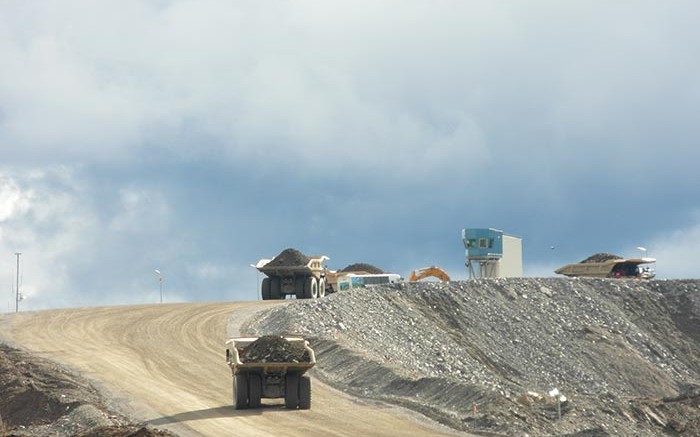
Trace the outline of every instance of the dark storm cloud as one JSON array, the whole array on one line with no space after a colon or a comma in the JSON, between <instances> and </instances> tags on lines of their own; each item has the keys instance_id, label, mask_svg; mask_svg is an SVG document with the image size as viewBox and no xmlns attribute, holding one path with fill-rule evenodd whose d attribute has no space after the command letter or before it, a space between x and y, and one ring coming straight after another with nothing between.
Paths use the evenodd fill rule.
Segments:
<instances>
[{"instance_id":1,"label":"dark storm cloud","mask_svg":"<svg viewBox=\"0 0 700 437\"><path fill-rule=\"evenodd\" d=\"M165 273L169 299L204 300L256 297L256 273L248 265L288 247L331 256L330 266L339 268L354 262L369 262L403 274L425 264L441 264L456 277L466 277L459 234L462 227L496 227L524 238L525 267L528 274L550 274L553 268L603 250L631 256L639 244L666 258L676 248L685 256L696 256L700 179L695 168L700 157L695 114L699 113L700 81L695 2L424 2L262 2L226 5L199 1L93 3L76 1L59 3L4 3L0 8L0 49L4 55L0 78L0 146L4 155L0 192L0 245L10 261L15 250L26 252L26 308L80 304L153 301L157 298L155 267ZM660 260L659 273L671 276L698 276L692 265L666 267Z\"/></svg>"}]
</instances>

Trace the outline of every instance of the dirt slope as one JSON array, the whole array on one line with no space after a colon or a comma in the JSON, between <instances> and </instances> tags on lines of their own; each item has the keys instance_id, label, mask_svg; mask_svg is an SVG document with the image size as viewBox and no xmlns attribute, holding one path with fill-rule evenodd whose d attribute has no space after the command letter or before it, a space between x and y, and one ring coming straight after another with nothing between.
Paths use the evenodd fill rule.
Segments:
<instances>
[{"instance_id":1,"label":"dirt slope","mask_svg":"<svg viewBox=\"0 0 700 437\"><path fill-rule=\"evenodd\" d=\"M231 376L224 357L224 341L228 334L234 334L240 322L261 307L286 304L253 302L224 304L183 304L75 309L13 314L0 316L0 331L3 340L71 366L114 396L113 403L123 414L151 425L172 431L182 436L378 436L403 435L428 436L453 435L452 431L393 408L387 408L343 394L314 380L312 409L307 411L291 411L284 409L282 402L267 402L261 410L234 410L231 405Z\"/></svg>"},{"instance_id":2,"label":"dirt slope","mask_svg":"<svg viewBox=\"0 0 700 437\"><path fill-rule=\"evenodd\" d=\"M247 328L260 334L283 331L311 336L324 358L317 366L319 375L333 386L360 395L393 402L426 414L457 429L498 435L563 436L700 436L700 281L674 281L596 280L553 278L549 279L508 279L442 283L415 283L338 293L318 301L299 301L286 307L274 309ZM566 398L559 417L556 400L547 393L556 387Z\"/></svg>"}]
</instances>

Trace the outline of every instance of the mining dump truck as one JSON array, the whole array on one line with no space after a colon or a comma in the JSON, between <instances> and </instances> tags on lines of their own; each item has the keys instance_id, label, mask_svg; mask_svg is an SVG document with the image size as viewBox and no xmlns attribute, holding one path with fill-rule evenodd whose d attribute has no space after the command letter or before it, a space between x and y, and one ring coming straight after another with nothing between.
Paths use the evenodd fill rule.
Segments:
<instances>
[{"instance_id":1,"label":"mining dump truck","mask_svg":"<svg viewBox=\"0 0 700 437\"><path fill-rule=\"evenodd\" d=\"M340 270L336 271L328 271L326 275L326 293L333 293L341 290L340 284L348 283L348 279L350 276L365 275L384 275L384 271L371 264L365 263L354 263L356 264L351 264ZM385 283L393 282L395 281L386 281ZM346 289L350 287L343 287Z\"/></svg>"},{"instance_id":2,"label":"mining dump truck","mask_svg":"<svg viewBox=\"0 0 700 437\"><path fill-rule=\"evenodd\" d=\"M298 337L264 336L262 337L242 337L229 339L226 343L226 358L233 374L233 402L236 409L260 408L262 398L284 398L285 407L289 409L309 409L311 405L311 381L305 372L316 364L314 352L305 339Z\"/></svg>"},{"instance_id":3,"label":"mining dump truck","mask_svg":"<svg viewBox=\"0 0 700 437\"><path fill-rule=\"evenodd\" d=\"M324 263L330 257L324 256L307 256L294 249L286 249L271 260L261 259L255 266L258 270L268 276L262 280L261 291L263 300L285 299L287 295L294 295L298 299L311 299L325 296L326 286L326 278L328 270Z\"/></svg>"},{"instance_id":4,"label":"mining dump truck","mask_svg":"<svg viewBox=\"0 0 700 437\"><path fill-rule=\"evenodd\" d=\"M596 254L578 263L569 264L554 271L556 273L571 277L625 278L650 279L655 277L654 269L647 265L657 262L654 258L637 258L625 259L616 255L604 254Z\"/></svg>"}]
</instances>

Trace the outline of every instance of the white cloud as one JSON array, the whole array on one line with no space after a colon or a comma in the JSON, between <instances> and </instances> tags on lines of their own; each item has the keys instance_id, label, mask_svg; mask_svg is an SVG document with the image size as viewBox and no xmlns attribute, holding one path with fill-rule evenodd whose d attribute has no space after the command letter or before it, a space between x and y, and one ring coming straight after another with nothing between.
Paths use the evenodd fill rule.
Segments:
<instances>
[{"instance_id":1,"label":"white cloud","mask_svg":"<svg viewBox=\"0 0 700 437\"><path fill-rule=\"evenodd\" d=\"M0 222L0 253L10 254L20 251L23 276L23 294L29 299L25 305L32 305L32 298L46 297L58 306L61 298L55 300L50 297L58 298L70 283L66 270L73 257L89 256L90 237L94 234L95 221L91 211L80 201L80 191L74 184L72 172L64 168L58 168L53 170L31 171L20 174L11 174L5 171L2 176L8 185L13 187L18 197L23 198L23 207L11 216Z\"/></svg>"},{"instance_id":2,"label":"white cloud","mask_svg":"<svg viewBox=\"0 0 700 437\"><path fill-rule=\"evenodd\" d=\"M119 232L131 232L141 234L157 234L162 232L162 229L167 228L171 211L167 202L159 192L141 188L132 187L121 189L119 193L119 206L114 215L110 220L108 227L110 231Z\"/></svg>"},{"instance_id":3,"label":"white cloud","mask_svg":"<svg viewBox=\"0 0 700 437\"><path fill-rule=\"evenodd\" d=\"M315 168L332 161L381 169L380 163L400 159L397 169L409 177L416 171L438 172L487 159L486 149L520 158L554 159L585 168L589 160L580 158L599 153L629 160L635 139L621 145L631 120L635 125L647 118L646 109L657 105L658 76L671 75L691 86L698 62L678 39L686 37L688 26L668 26L684 17L659 13L652 3L637 4L633 13L598 2L541 2L534 7L513 2L364 2L349 4L266 2L255 4L179 1L165 3L75 1L38 8L7 3L3 8L5 32L0 33L0 46L4 54L0 90L3 101L0 138L29 154L43 153L51 160L77 159L81 162L134 160L154 144L185 157L224 149L232 161L270 156L303 160ZM614 146L590 140L585 150L560 149L551 154L551 138L536 138L552 125L563 142L616 126L625 127ZM664 87L670 96L688 88L671 81ZM512 140L493 141L502 133L493 130L514 131Z\"/></svg>"},{"instance_id":4,"label":"white cloud","mask_svg":"<svg viewBox=\"0 0 700 437\"><path fill-rule=\"evenodd\" d=\"M700 278L700 265L698 261L700 257L700 211L694 215L694 223L684 229L670 230L662 234L657 234L649 245L644 247L648 249L648 256L657 259L656 267L657 278L664 279L679 278L683 279Z\"/></svg>"},{"instance_id":5,"label":"white cloud","mask_svg":"<svg viewBox=\"0 0 700 437\"><path fill-rule=\"evenodd\" d=\"M18 214L22 214L28 208L31 196L31 192L22 192L15 182L15 181L5 175L0 174L0 224Z\"/></svg>"},{"instance_id":6,"label":"white cloud","mask_svg":"<svg viewBox=\"0 0 700 437\"><path fill-rule=\"evenodd\" d=\"M370 238L403 239L391 256L417 251L414 230L470 221L547 228L546 220L557 223L558 238L605 238L611 227L589 218L612 212L621 215L643 202L666 205L669 215L682 214L689 205L671 197L686 198L697 185L698 133L695 116L700 110L700 55L697 47L696 2L682 0L659 8L657 2L615 3L596 1L368 1L347 2L301 1L224 2L203 0L93 2L70 0L59 2L0 2L0 147L5 165L14 170L0 177L0 252L26 251L27 290L55 306L99 290L109 302L130 302L135 297L152 300L153 267L168 269L172 296L200 292L205 283L221 288L252 283L255 272L233 270L227 263L246 257L198 230L215 222L206 209L232 213L223 237L250 243L255 238L240 235L264 222L274 230L264 235L266 251L274 239L324 230L327 238L355 240L360 229ZM666 264L673 252L692 255L698 227L659 236L649 248L659 259L659 275L693 275L692 256ZM277 218L299 193L317 193L301 202L307 209L279 224ZM538 258L526 269L530 275L551 275L554 267ZM194 222L185 192L196 199L201 221ZM80 167L110 171L108 177L79 171ZM171 280L176 271L192 282L175 285ZM549 241L548 229L527 231ZM210 245L221 263L206 260ZM285 204L274 187L286 189ZM255 198L262 184L269 194Z\"/></svg>"}]
</instances>

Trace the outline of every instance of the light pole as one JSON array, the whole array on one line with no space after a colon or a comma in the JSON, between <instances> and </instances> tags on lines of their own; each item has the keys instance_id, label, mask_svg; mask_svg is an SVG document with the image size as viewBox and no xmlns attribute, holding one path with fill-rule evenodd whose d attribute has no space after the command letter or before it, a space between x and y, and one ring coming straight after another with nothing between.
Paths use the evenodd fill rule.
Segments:
<instances>
[{"instance_id":1,"label":"light pole","mask_svg":"<svg viewBox=\"0 0 700 437\"><path fill-rule=\"evenodd\" d=\"M160 301L161 305L163 302L163 292L162 290L163 276L159 270L157 269L154 270L158 277L159 281Z\"/></svg>"},{"instance_id":2,"label":"light pole","mask_svg":"<svg viewBox=\"0 0 700 437\"><path fill-rule=\"evenodd\" d=\"M16 288L16 312L18 312L18 307L20 299L19 283L20 271L20 257L21 253L20 252L16 252L15 254L17 259L17 267Z\"/></svg>"}]
</instances>

